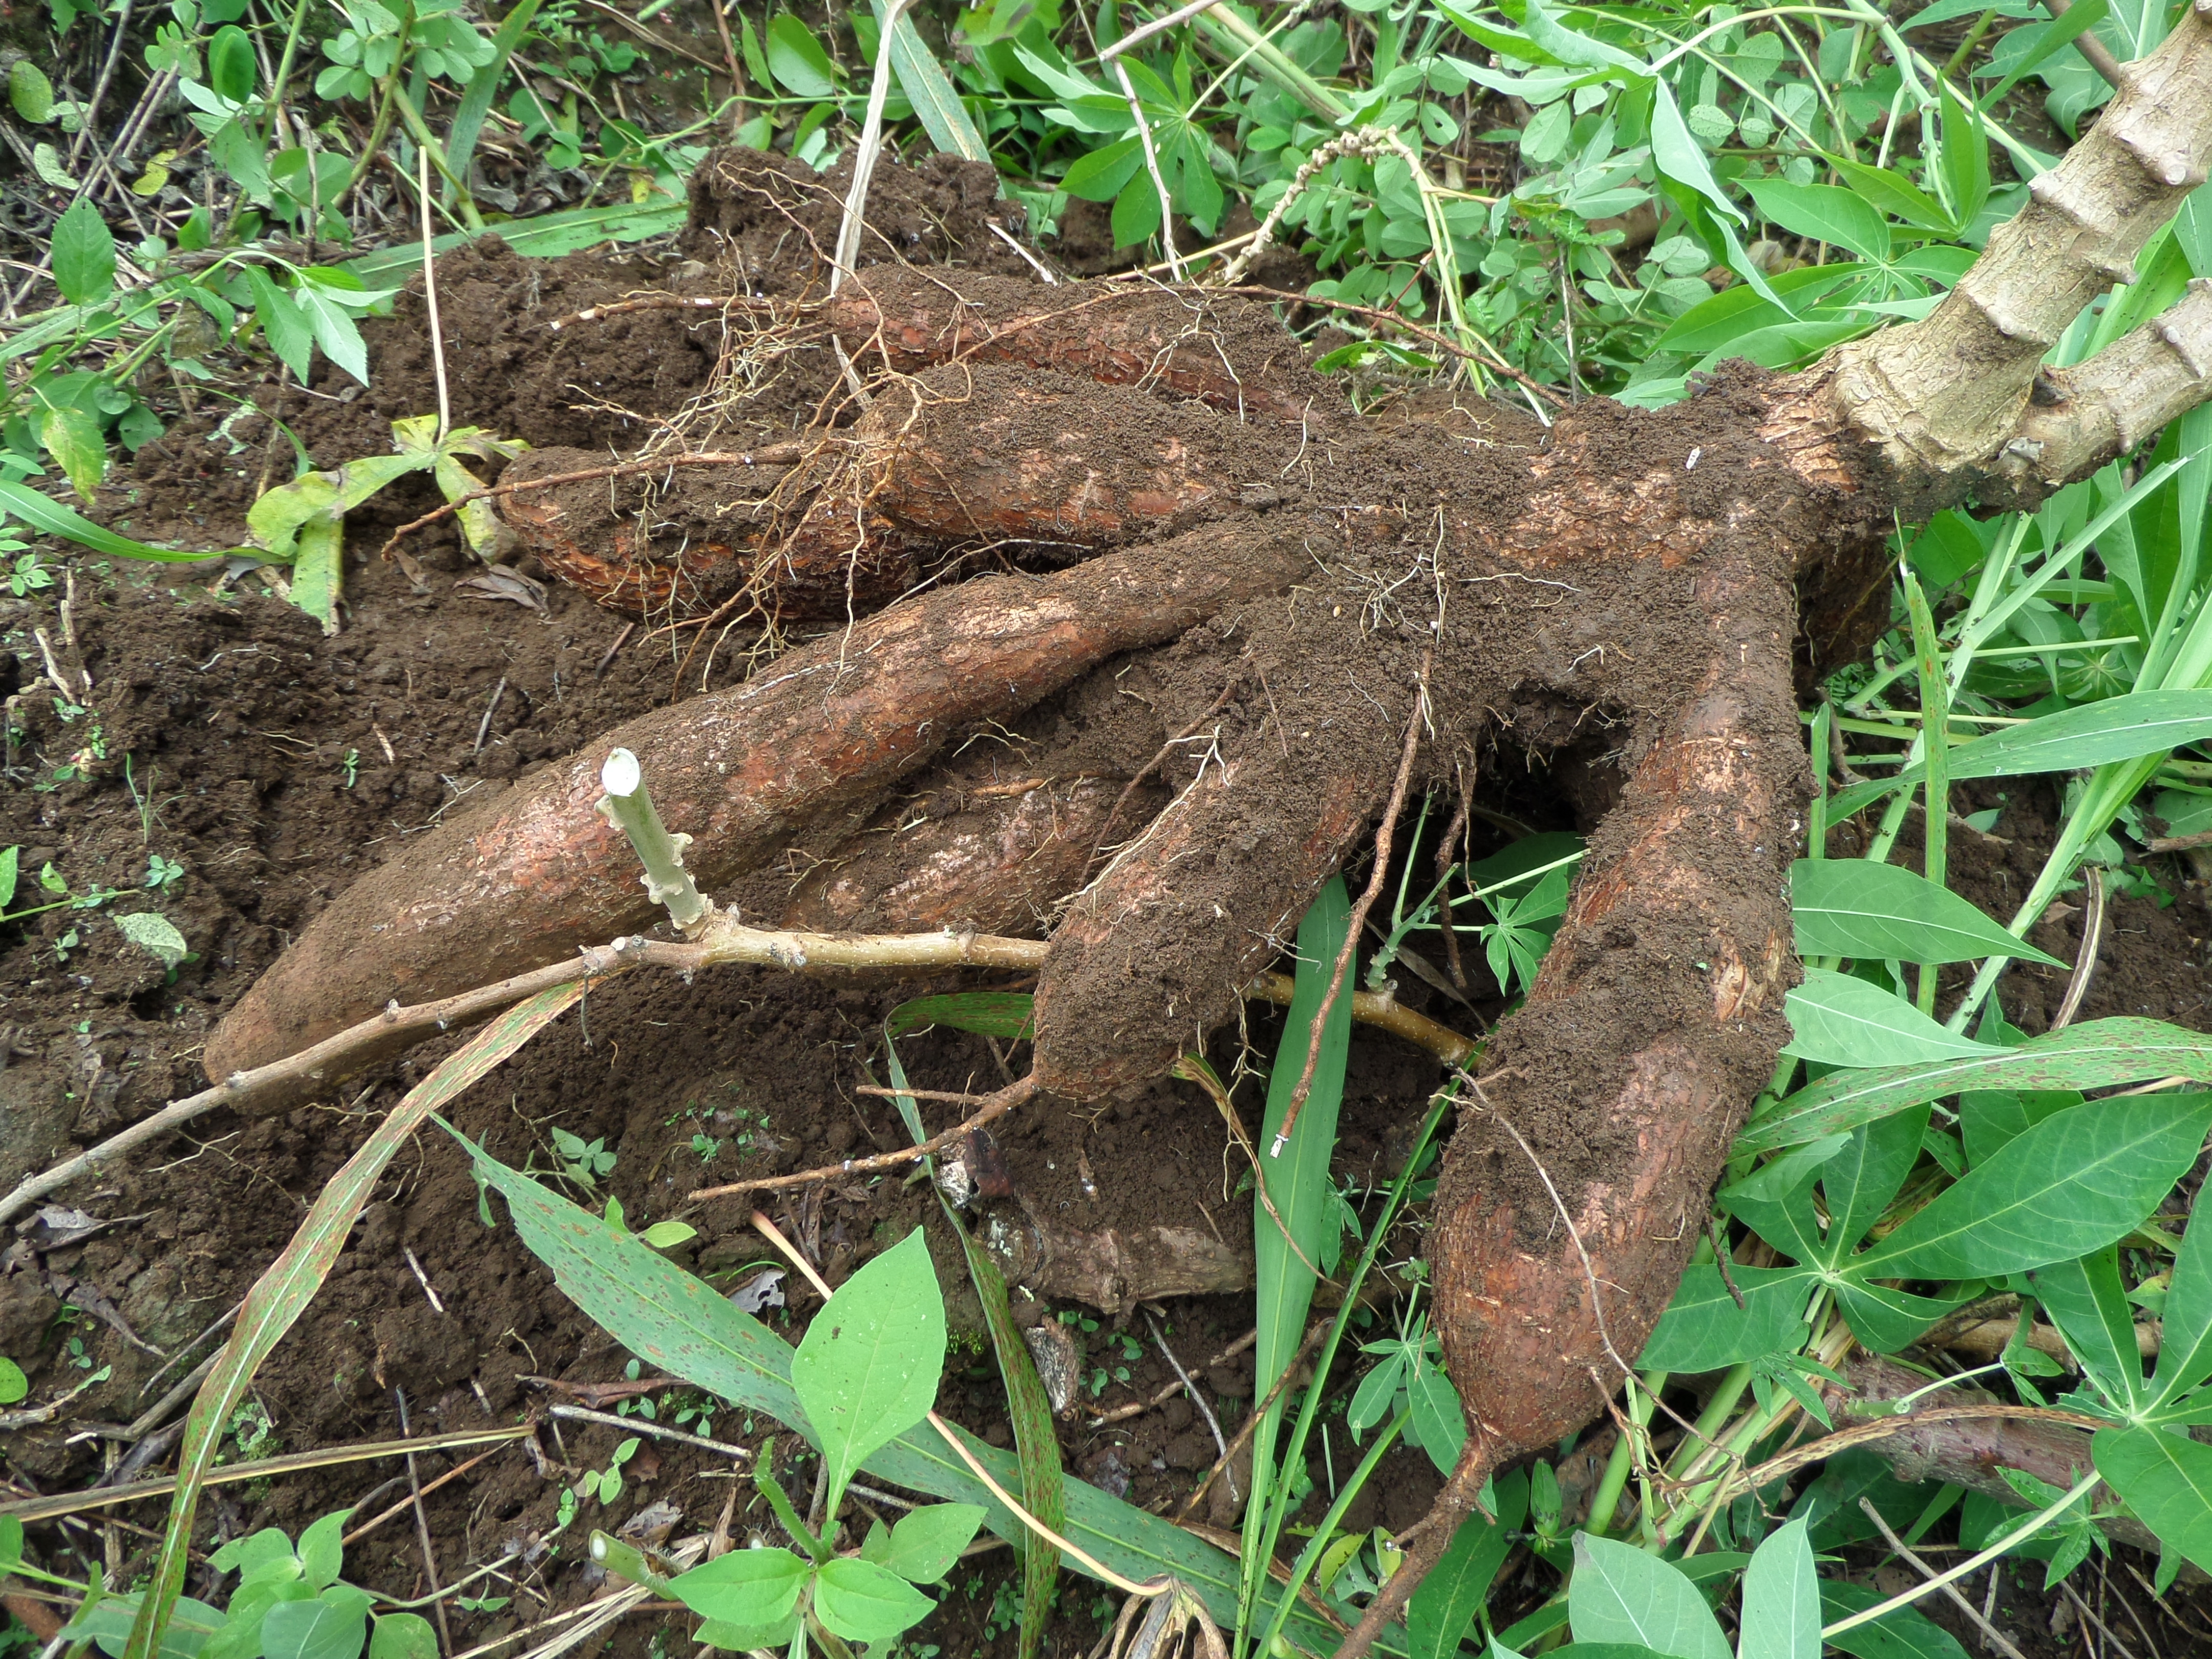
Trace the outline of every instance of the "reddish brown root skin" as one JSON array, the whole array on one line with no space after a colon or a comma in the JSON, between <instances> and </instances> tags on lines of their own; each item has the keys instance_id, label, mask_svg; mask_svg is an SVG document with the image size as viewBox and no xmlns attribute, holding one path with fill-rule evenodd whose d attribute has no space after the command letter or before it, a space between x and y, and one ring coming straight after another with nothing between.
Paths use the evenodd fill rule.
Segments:
<instances>
[{"instance_id":1,"label":"reddish brown root skin","mask_svg":"<svg viewBox=\"0 0 2212 1659\"><path fill-rule=\"evenodd\" d=\"M866 799L928 760L970 721L1013 714L1057 690L1111 655L1171 639L1197 621L1296 576L1297 555L1223 565L1200 538L1147 550L1141 559L1110 554L1047 579L988 578L893 608L782 659L744 686L645 715L509 793L449 822L345 890L225 1018L210 1044L204 1064L216 1078L284 1056L366 1017L394 998L410 1003L496 980L653 921L628 844L596 810L599 768L612 746L635 751L666 821L696 836L691 867L708 890L766 860L792 834L828 813Z\"/></svg>"}]
</instances>

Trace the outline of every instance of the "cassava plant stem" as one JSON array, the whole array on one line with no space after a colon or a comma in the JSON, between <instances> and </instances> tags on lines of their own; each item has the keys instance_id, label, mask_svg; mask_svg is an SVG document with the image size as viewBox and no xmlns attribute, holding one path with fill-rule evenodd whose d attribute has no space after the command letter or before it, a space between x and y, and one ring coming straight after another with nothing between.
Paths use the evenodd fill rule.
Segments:
<instances>
[{"instance_id":1,"label":"cassava plant stem","mask_svg":"<svg viewBox=\"0 0 2212 1659\"><path fill-rule=\"evenodd\" d=\"M689 937L694 937L714 912L714 904L702 895L684 864L683 853L692 839L688 834L668 831L656 810L636 756L627 748L613 749L602 768L601 782L605 793L599 806L609 821L624 831L645 870L641 880L653 902L665 908L676 926Z\"/></svg>"}]
</instances>

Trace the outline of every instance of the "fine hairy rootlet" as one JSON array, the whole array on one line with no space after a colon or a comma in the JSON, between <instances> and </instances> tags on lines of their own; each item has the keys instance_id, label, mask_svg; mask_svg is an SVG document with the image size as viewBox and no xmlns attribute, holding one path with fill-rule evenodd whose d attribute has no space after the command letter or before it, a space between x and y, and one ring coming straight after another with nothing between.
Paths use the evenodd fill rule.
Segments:
<instances>
[{"instance_id":1,"label":"fine hairy rootlet","mask_svg":"<svg viewBox=\"0 0 2212 1659\"><path fill-rule=\"evenodd\" d=\"M1415 787L1461 776L1485 734L1583 761L1602 815L1565 922L1528 1002L1491 1041L1445 1164L1431 1241L1439 1328L1472 1432L1437 1515L1344 1650L1362 1652L1401 1605L1492 1469L1595 1416L1670 1297L1731 1139L1787 1035L1781 1000L1794 977L1784 878L1804 836L1807 781L1792 681L1856 657L1886 617L1885 532L1947 504L2025 505L2112 459L2209 394L2212 284L2075 369L2042 369L2046 348L2204 178L2212 136L2212 0L2201 0L1935 313L1780 378L1738 366L1656 413L1585 403L1543 426L1472 398L1369 420L1304 362L1260 301L1231 292L876 264L836 295L721 300L732 407L804 359L822 404L793 441L695 464L696 441L624 472L598 454L540 450L511 468L501 499L507 524L554 570L647 618L842 622L735 687L647 715L416 842L342 895L230 1015L207 1052L213 1075L276 1060L371 1015L546 963L654 920L623 838L592 808L607 749L635 750L700 879L796 926L1050 933L1036 1002L1036 1081L1079 1099L1154 1076L1220 1023L1376 823L1410 754ZM809 884L757 880L794 841L927 784L982 722L1009 724L1049 699L1103 708L1133 664L1217 737L1153 761L1072 718L1033 790L973 802L955 832Z\"/></svg>"}]
</instances>

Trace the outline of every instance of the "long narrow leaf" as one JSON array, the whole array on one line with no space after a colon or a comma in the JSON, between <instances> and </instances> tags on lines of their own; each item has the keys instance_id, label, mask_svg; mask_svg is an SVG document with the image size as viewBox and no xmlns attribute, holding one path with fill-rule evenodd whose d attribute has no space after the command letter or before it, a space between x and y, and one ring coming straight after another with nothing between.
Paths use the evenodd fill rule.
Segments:
<instances>
[{"instance_id":1,"label":"long narrow leaf","mask_svg":"<svg viewBox=\"0 0 2212 1659\"><path fill-rule=\"evenodd\" d=\"M915 108L915 114L937 150L973 161L989 161L988 149L951 82L915 28L909 14L902 11L894 29L891 43L891 64L899 86ZM870 0L879 27L884 15L884 0Z\"/></svg>"},{"instance_id":2,"label":"long narrow leaf","mask_svg":"<svg viewBox=\"0 0 2212 1659\"><path fill-rule=\"evenodd\" d=\"M0 480L0 507L40 532L65 538L99 554L141 561L183 563L202 562L231 551L266 562L271 556L256 549L180 550L155 547L99 526L71 509L17 482Z\"/></svg>"},{"instance_id":3,"label":"long narrow leaf","mask_svg":"<svg viewBox=\"0 0 2212 1659\"><path fill-rule=\"evenodd\" d=\"M179 1455L179 1482L150 1588L134 1622L124 1659L153 1659L180 1590L202 1481L212 1464L223 1431L261 1362L296 1322L320 1288L385 1168L433 1114L503 1061L583 996L582 983L551 988L503 1012L413 1089L324 1188L293 1238L249 1292L230 1338L195 1398Z\"/></svg>"},{"instance_id":4,"label":"long narrow leaf","mask_svg":"<svg viewBox=\"0 0 2212 1659\"><path fill-rule=\"evenodd\" d=\"M2012 1048L1921 1064L1841 1073L1823 1079L1784 1100L1772 1114L1751 1124L1738 1138L1734 1150L1737 1157L1805 1144L1963 1091L2079 1089L2124 1085L2170 1076L2212 1084L2212 1038L2162 1022L2129 1016L2083 1023Z\"/></svg>"}]
</instances>

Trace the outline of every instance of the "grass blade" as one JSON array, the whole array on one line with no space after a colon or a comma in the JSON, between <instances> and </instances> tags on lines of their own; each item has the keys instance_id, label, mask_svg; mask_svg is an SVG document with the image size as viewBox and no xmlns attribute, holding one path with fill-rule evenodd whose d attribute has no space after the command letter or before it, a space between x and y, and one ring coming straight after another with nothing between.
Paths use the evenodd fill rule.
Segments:
<instances>
[{"instance_id":1,"label":"grass blade","mask_svg":"<svg viewBox=\"0 0 2212 1659\"><path fill-rule=\"evenodd\" d=\"M947 1221L962 1242L965 1259L989 1328L1006 1389L1021 1472L1023 1502L1030 1512L1054 1531L1065 1534L1066 1522L1064 1477L1051 1403L1032 1356L1012 1318L1006 1279L986 1253L978 1247L940 1188L938 1195ZM1040 1650L1048 1625L1059 1567L1058 1553L1027 1536L1018 1545L1024 1559L1024 1604L1018 1651L1020 1659L1031 1659ZM912 1096L902 1092L892 1097L906 1127L918 1144L929 1139ZM887 1064L894 1088L904 1091L908 1085L894 1044L886 1041ZM917 1005L909 1003L893 1012L893 1019ZM935 1158L925 1160L934 1182ZM1015 1017L1026 1024L1026 1009Z\"/></svg>"},{"instance_id":2,"label":"grass blade","mask_svg":"<svg viewBox=\"0 0 2212 1659\"><path fill-rule=\"evenodd\" d=\"M1261 1182L1288 1234L1272 1224L1264 1206L1255 1202L1255 1234L1257 1291L1255 1378L1262 1392L1291 1364L1318 1279L1308 1263L1323 1258L1323 1231L1335 1223L1328 1179L1349 1046L1351 998L1339 995L1330 1011L1311 1089L1282 1157L1259 1159ZM1340 875L1323 886L1299 925L1294 993L1272 1075L1259 1146L1271 1147L1283 1121L1312 1040L1315 1022L1349 925L1349 899ZM1251 1500L1245 1516L1243 1556L1249 1577L1247 1603L1252 1615L1280 1518L1273 1502L1276 1439L1288 1401L1287 1391L1275 1399L1252 1441Z\"/></svg>"},{"instance_id":3,"label":"grass blade","mask_svg":"<svg viewBox=\"0 0 2212 1659\"><path fill-rule=\"evenodd\" d=\"M914 106L915 115L939 152L957 155L969 161L989 161L988 146L958 98L957 94L916 30L909 15L902 12L891 35L891 63L899 86ZM871 0L878 25L881 26L884 10L883 0Z\"/></svg>"},{"instance_id":4,"label":"grass blade","mask_svg":"<svg viewBox=\"0 0 2212 1659\"><path fill-rule=\"evenodd\" d=\"M0 479L0 507L40 532L70 540L94 552L116 557L151 562L185 563L202 562L233 551L269 562L270 556L257 549L178 550L155 547L118 534L91 522L71 509L19 483Z\"/></svg>"},{"instance_id":5,"label":"grass blade","mask_svg":"<svg viewBox=\"0 0 2212 1659\"><path fill-rule=\"evenodd\" d=\"M179 1455L179 1482L152 1581L131 1630L123 1659L153 1659L181 1589L197 1504L224 1428L261 1362L291 1328L320 1288L385 1168L431 1115L510 1056L583 995L580 982L550 988L504 1012L413 1089L324 1188L295 1237L250 1291L229 1340L195 1398Z\"/></svg>"}]
</instances>

